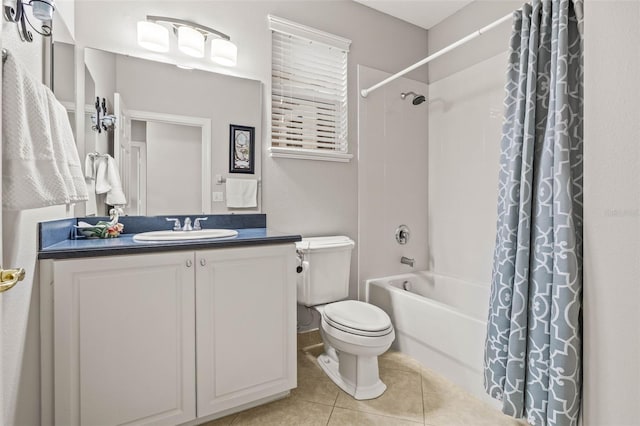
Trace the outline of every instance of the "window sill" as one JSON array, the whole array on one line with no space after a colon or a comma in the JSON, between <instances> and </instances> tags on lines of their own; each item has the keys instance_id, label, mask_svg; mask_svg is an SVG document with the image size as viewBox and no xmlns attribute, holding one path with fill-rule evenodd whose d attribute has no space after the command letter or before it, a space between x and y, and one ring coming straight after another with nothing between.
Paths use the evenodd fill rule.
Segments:
<instances>
[{"instance_id":1,"label":"window sill","mask_svg":"<svg viewBox=\"0 0 640 426\"><path fill-rule=\"evenodd\" d=\"M329 151L323 152L315 150L296 148L270 147L269 149L270 157L279 158L285 158L307 160L342 162L349 162L353 158L352 154Z\"/></svg>"}]
</instances>

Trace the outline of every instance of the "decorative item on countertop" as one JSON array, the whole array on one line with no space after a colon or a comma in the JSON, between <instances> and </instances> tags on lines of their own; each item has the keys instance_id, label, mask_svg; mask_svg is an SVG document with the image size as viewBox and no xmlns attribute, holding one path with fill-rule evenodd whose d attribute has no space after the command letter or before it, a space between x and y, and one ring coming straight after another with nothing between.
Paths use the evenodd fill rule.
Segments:
<instances>
[{"instance_id":1,"label":"decorative item on countertop","mask_svg":"<svg viewBox=\"0 0 640 426\"><path fill-rule=\"evenodd\" d=\"M75 225L74 226L82 236L89 238L117 238L124 229L124 225L118 222L120 214L123 210L117 206L110 210L110 221L99 221L94 225L82 221Z\"/></svg>"}]
</instances>

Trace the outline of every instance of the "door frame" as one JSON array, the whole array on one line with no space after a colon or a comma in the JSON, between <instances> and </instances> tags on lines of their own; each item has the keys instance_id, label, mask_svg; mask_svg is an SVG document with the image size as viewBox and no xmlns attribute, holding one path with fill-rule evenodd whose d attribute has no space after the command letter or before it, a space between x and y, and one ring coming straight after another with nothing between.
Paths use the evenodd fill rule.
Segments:
<instances>
[{"instance_id":1,"label":"door frame","mask_svg":"<svg viewBox=\"0 0 640 426\"><path fill-rule=\"evenodd\" d=\"M182 125L196 127L200 127L201 131L201 170L202 192L201 196L202 208L202 214L210 214L212 210L211 206L212 176L211 170L212 162L212 148L211 133L212 124L209 118L178 115L130 109L129 116L131 120L156 122L160 123Z\"/></svg>"}]
</instances>

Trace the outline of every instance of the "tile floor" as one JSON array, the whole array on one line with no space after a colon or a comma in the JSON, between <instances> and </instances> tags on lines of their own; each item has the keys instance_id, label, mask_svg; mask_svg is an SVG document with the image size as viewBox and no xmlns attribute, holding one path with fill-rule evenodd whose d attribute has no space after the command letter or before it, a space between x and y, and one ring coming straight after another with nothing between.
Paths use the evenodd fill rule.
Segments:
<instances>
[{"instance_id":1,"label":"tile floor","mask_svg":"<svg viewBox=\"0 0 640 426\"><path fill-rule=\"evenodd\" d=\"M358 401L342 391L328 378L316 364L316 358L323 350L317 333L298 334L298 386L287 398L209 422L202 426L248 425L273 426L287 425L298 426L376 425L393 426L427 425L435 426L524 426L525 422L515 420L486 405L409 357L391 350L379 358L380 377L388 387L385 393L375 400Z\"/></svg>"}]
</instances>

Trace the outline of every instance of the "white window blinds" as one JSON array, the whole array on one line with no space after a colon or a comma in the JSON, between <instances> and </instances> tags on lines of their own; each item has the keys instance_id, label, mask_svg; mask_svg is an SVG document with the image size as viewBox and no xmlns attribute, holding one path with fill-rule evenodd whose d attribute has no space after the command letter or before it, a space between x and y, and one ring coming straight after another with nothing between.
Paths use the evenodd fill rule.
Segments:
<instances>
[{"instance_id":1,"label":"white window blinds","mask_svg":"<svg viewBox=\"0 0 640 426\"><path fill-rule=\"evenodd\" d=\"M272 33L272 73L271 132L272 136L271 151L272 155L300 158L328 159L340 161L348 161L347 120L347 58L350 41L310 28L274 17L270 17Z\"/></svg>"}]
</instances>

